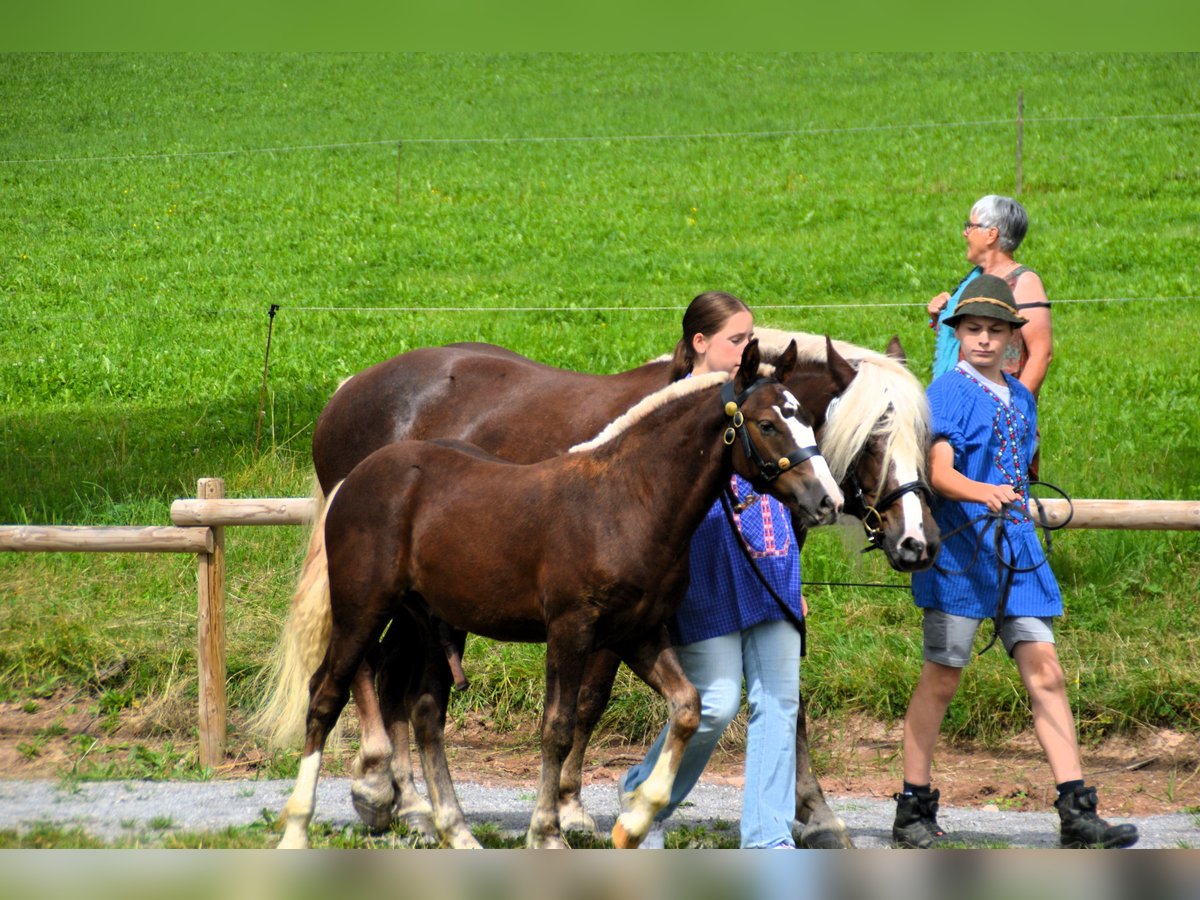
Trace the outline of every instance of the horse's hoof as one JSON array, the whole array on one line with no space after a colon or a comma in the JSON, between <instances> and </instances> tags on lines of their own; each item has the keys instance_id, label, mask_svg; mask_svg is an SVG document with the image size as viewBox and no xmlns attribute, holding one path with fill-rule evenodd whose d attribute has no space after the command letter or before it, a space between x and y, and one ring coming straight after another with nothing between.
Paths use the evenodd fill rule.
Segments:
<instances>
[{"instance_id":1,"label":"horse's hoof","mask_svg":"<svg viewBox=\"0 0 1200 900\"><path fill-rule=\"evenodd\" d=\"M636 849L641 843L642 837L632 835L618 819L613 828L611 835L612 843L616 849Z\"/></svg>"},{"instance_id":2,"label":"horse's hoof","mask_svg":"<svg viewBox=\"0 0 1200 900\"><path fill-rule=\"evenodd\" d=\"M451 849L480 850L484 848L478 841L466 828L456 831L446 837L446 845Z\"/></svg>"},{"instance_id":3,"label":"horse's hoof","mask_svg":"<svg viewBox=\"0 0 1200 900\"><path fill-rule=\"evenodd\" d=\"M351 787L352 802L358 816L368 830L374 832L384 831L391 827L393 816L392 810L394 795L390 779L381 786L372 786L369 782L361 781L354 782Z\"/></svg>"},{"instance_id":4,"label":"horse's hoof","mask_svg":"<svg viewBox=\"0 0 1200 900\"><path fill-rule=\"evenodd\" d=\"M549 850L570 849L569 845L561 835L548 835L536 838L532 834L528 834L526 842L527 849Z\"/></svg>"},{"instance_id":5,"label":"horse's hoof","mask_svg":"<svg viewBox=\"0 0 1200 900\"><path fill-rule=\"evenodd\" d=\"M854 846L843 824L841 831L834 827L823 825L815 826L811 825L804 828L800 836L800 846L807 849L822 849L827 850L854 849Z\"/></svg>"},{"instance_id":6,"label":"horse's hoof","mask_svg":"<svg viewBox=\"0 0 1200 900\"><path fill-rule=\"evenodd\" d=\"M561 806L559 812L560 828L565 832L572 831L586 833L590 835L598 835L598 829L594 819L581 804L575 802Z\"/></svg>"},{"instance_id":7,"label":"horse's hoof","mask_svg":"<svg viewBox=\"0 0 1200 900\"><path fill-rule=\"evenodd\" d=\"M402 822L406 829L411 833L427 841L438 841L439 838L436 827L430 814L426 812L417 811L403 812L397 809L394 813L394 818Z\"/></svg>"},{"instance_id":8,"label":"horse's hoof","mask_svg":"<svg viewBox=\"0 0 1200 900\"><path fill-rule=\"evenodd\" d=\"M283 850L302 850L309 849L309 844L305 835L296 836L285 834L276 847L276 849Z\"/></svg>"}]
</instances>

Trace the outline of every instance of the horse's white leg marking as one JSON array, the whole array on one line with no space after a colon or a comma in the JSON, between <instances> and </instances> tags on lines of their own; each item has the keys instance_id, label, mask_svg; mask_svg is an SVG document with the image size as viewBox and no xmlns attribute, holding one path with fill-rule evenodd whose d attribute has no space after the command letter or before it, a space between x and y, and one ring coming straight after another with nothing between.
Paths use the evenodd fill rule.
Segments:
<instances>
[{"instance_id":1,"label":"horse's white leg marking","mask_svg":"<svg viewBox=\"0 0 1200 900\"><path fill-rule=\"evenodd\" d=\"M674 755L665 745L650 775L634 793L630 810L620 816L621 823L630 836L641 840L649 830L655 815L668 804L678 765L675 761Z\"/></svg>"},{"instance_id":2,"label":"horse's white leg marking","mask_svg":"<svg viewBox=\"0 0 1200 900\"><path fill-rule=\"evenodd\" d=\"M276 849L305 849L309 846L307 830L314 813L318 779L321 763L322 754L319 749L301 760L295 788L283 811L285 831Z\"/></svg>"}]
</instances>

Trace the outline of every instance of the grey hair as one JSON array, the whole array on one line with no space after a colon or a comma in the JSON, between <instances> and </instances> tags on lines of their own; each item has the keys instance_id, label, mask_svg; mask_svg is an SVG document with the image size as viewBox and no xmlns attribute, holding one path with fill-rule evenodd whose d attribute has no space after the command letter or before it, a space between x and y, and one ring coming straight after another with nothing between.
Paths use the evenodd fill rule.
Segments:
<instances>
[{"instance_id":1,"label":"grey hair","mask_svg":"<svg viewBox=\"0 0 1200 900\"><path fill-rule=\"evenodd\" d=\"M1027 233L1029 221L1027 212L1017 200L1009 197L997 195L987 195L976 201L970 212L984 227L997 227L999 235L998 240L1001 249L1011 254L1018 248Z\"/></svg>"}]
</instances>

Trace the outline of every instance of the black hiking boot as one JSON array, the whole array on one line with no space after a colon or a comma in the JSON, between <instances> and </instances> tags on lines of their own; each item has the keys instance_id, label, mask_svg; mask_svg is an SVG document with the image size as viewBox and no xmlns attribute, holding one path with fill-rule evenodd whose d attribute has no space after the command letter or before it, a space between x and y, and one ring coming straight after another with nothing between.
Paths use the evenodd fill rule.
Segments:
<instances>
[{"instance_id":1,"label":"black hiking boot","mask_svg":"<svg viewBox=\"0 0 1200 900\"><path fill-rule=\"evenodd\" d=\"M1069 849L1102 848L1109 849L1130 847L1139 840L1138 828L1130 823L1113 825L1096 815L1097 795L1096 788L1084 785L1061 795L1054 804L1059 813L1061 822L1061 846Z\"/></svg>"},{"instance_id":2,"label":"black hiking boot","mask_svg":"<svg viewBox=\"0 0 1200 900\"><path fill-rule=\"evenodd\" d=\"M928 849L935 846L938 841L945 837L945 832L938 824L936 819L939 803L940 791L935 790L922 794L894 794L893 799L897 800L897 811L892 833L895 846L899 848L916 849Z\"/></svg>"}]
</instances>

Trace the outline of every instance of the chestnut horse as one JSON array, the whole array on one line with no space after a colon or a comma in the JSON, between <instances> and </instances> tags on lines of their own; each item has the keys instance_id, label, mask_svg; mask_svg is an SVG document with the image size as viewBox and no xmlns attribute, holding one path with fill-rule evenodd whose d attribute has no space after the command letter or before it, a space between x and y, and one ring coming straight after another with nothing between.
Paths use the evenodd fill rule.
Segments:
<instances>
[{"instance_id":1,"label":"chestnut horse","mask_svg":"<svg viewBox=\"0 0 1200 900\"><path fill-rule=\"evenodd\" d=\"M434 442L404 441L387 445L360 462L331 494L324 525L332 622L323 660L311 680L304 749L296 785L285 809L282 848L306 847L325 739L349 698L350 687L374 683L377 647L386 630L417 632L432 619L497 640L546 642L545 709L542 730L542 774L527 841L530 847L565 847L558 815L559 775L574 734L576 705L585 662L597 649L612 652L666 699L671 710L671 736L660 765L633 799L629 828L635 846L667 799L683 749L699 722L699 695L684 675L666 632L686 578L690 538L735 471L757 490L774 496L809 526L834 520L843 499L798 404L781 382L796 364L794 344L780 357L774 377L760 377L758 343L751 340L733 377L720 372L678 382L645 399L591 442L566 455L525 466L496 461ZM444 765L441 772L426 772L436 811L450 805L454 790ZM363 746L391 758L386 735L364 722ZM425 640L399 642L421 655Z\"/></svg>"},{"instance_id":2,"label":"chestnut horse","mask_svg":"<svg viewBox=\"0 0 1200 900\"><path fill-rule=\"evenodd\" d=\"M555 455L590 435L636 399L667 383L669 365L662 359L618 375L588 375L544 366L497 346L468 344L416 350L394 357L351 378L336 392L319 418L312 443L319 486L327 492L363 457L386 443L408 437L465 439L509 460L528 462ZM788 339L798 339L802 359L787 383L818 428L818 441L846 495L846 511L863 520L873 545L881 548L894 568L903 572L930 565L939 541L922 491L928 420L924 389L905 367L896 341L885 355L810 335L757 329L768 357ZM396 814L418 830L431 832L430 809L412 782L405 702L393 698L391 729L395 758L383 767L365 766L361 755L352 792L359 815L372 828L385 828ZM800 839L806 846L851 846L847 830L827 804L811 767L802 696L797 745L797 817L803 827ZM310 658L289 669L298 654L281 652L276 662L277 686L257 720L277 745L293 742L307 703L307 683L320 658ZM615 661L610 659L590 681L580 706L580 734L564 769L561 814L569 827L595 829L579 798L584 745L608 698ZM315 528L280 652L308 631L328 629L328 602L322 527ZM380 714L373 697L359 690L360 719Z\"/></svg>"}]
</instances>

